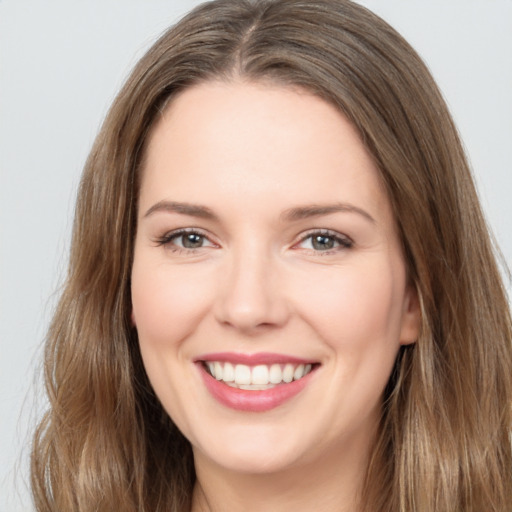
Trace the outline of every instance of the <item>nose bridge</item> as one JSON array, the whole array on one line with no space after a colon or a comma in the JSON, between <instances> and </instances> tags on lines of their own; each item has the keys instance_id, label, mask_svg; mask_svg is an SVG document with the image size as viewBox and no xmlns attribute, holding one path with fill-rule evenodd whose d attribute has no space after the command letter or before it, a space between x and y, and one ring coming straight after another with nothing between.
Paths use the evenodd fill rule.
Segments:
<instances>
[{"instance_id":1,"label":"nose bridge","mask_svg":"<svg viewBox=\"0 0 512 512\"><path fill-rule=\"evenodd\" d=\"M288 307L280 283L277 257L263 245L253 242L232 249L226 263L224 275L220 276L220 287L218 295L217 314L218 320L233 327L243 330L251 330L258 327L283 325L288 316Z\"/></svg>"}]
</instances>

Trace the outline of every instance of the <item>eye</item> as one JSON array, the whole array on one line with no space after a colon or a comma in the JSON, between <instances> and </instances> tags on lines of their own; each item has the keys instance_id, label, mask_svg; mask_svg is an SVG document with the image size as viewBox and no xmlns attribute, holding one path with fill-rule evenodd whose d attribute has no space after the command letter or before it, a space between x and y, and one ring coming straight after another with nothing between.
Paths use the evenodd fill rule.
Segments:
<instances>
[{"instance_id":1,"label":"eye","mask_svg":"<svg viewBox=\"0 0 512 512\"><path fill-rule=\"evenodd\" d=\"M177 245L184 248L191 249L202 247L205 242L206 238L202 235L194 232L190 232L182 234L176 235L170 239Z\"/></svg>"},{"instance_id":2,"label":"eye","mask_svg":"<svg viewBox=\"0 0 512 512\"><path fill-rule=\"evenodd\" d=\"M156 240L157 244L167 246L174 250L190 250L199 249L205 247L214 247L215 245L210 241L206 235L194 229L183 229L171 232Z\"/></svg>"},{"instance_id":3,"label":"eye","mask_svg":"<svg viewBox=\"0 0 512 512\"><path fill-rule=\"evenodd\" d=\"M297 245L298 247L318 252L331 252L339 250L351 248L354 245L351 239L338 233L326 230L311 232L304 236Z\"/></svg>"}]
</instances>

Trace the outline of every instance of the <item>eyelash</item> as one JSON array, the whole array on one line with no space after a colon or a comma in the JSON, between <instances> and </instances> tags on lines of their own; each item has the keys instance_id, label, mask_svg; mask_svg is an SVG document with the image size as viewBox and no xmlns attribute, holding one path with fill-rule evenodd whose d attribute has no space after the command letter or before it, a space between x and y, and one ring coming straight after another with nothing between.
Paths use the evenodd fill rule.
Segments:
<instances>
[{"instance_id":1,"label":"eyelash","mask_svg":"<svg viewBox=\"0 0 512 512\"><path fill-rule=\"evenodd\" d=\"M338 244L337 247L326 250L315 250L314 248L306 249L315 254L327 255L353 248L354 242L350 238L337 232L324 229L319 230L313 230L305 234L293 247L296 247L311 238L313 245L313 237L323 237L332 239L334 243Z\"/></svg>"},{"instance_id":2,"label":"eyelash","mask_svg":"<svg viewBox=\"0 0 512 512\"><path fill-rule=\"evenodd\" d=\"M314 248L306 249L312 253L327 255L352 248L354 244L352 240L348 237L331 230L322 229L320 230L313 230L302 236L300 240L291 247L296 248L310 238L313 244L313 237L322 237L331 239L337 246L333 248L325 250L315 250ZM212 244L206 247L215 245L206 234L196 228L188 228L170 232L155 240L157 246L165 246L171 251L179 253L192 253L205 247L189 248L181 247L171 243L175 240L186 235L196 235Z\"/></svg>"},{"instance_id":3,"label":"eyelash","mask_svg":"<svg viewBox=\"0 0 512 512\"><path fill-rule=\"evenodd\" d=\"M202 247L195 248L191 248L181 247L174 244L173 245L173 241L185 235L196 235L210 242L210 244L215 245L214 243L210 241L206 234L196 228L191 228L187 229L181 229L167 233L161 237L157 238L155 241L157 246L165 246L170 250L174 252L181 253L185 253L194 252L198 249L204 248Z\"/></svg>"}]
</instances>

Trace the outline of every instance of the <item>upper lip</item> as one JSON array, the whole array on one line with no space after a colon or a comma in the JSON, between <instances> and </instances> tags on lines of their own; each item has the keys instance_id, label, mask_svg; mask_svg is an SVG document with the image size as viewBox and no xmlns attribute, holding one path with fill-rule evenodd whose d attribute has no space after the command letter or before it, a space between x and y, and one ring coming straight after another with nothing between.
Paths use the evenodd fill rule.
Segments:
<instances>
[{"instance_id":1,"label":"upper lip","mask_svg":"<svg viewBox=\"0 0 512 512\"><path fill-rule=\"evenodd\" d=\"M211 361L228 362L234 364L243 364L249 366L253 366L263 364L269 365L274 364L285 364L289 363L296 364L314 364L319 362L317 361L284 354L265 352L248 354L235 352L218 352L214 353L209 353L195 357L195 362L206 362Z\"/></svg>"}]
</instances>

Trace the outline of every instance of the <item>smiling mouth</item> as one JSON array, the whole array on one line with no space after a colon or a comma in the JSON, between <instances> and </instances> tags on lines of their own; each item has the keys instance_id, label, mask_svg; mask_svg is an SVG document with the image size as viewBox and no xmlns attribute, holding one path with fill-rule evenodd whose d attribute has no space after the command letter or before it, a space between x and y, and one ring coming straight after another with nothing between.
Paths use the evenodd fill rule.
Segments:
<instances>
[{"instance_id":1,"label":"smiling mouth","mask_svg":"<svg viewBox=\"0 0 512 512\"><path fill-rule=\"evenodd\" d=\"M300 380L313 371L317 365L313 364L292 363L267 365L261 364L252 366L243 364L233 364L229 362L217 361L203 361L202 363L204 368L209 375L218 381L222 382L231 387L244 390L249 390L260 391L274 388L274 387Z\"/></svg>"}]
</instances>

